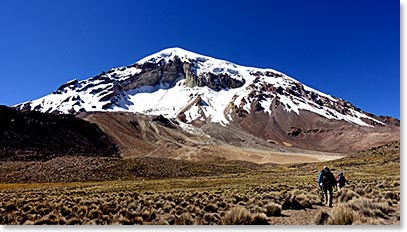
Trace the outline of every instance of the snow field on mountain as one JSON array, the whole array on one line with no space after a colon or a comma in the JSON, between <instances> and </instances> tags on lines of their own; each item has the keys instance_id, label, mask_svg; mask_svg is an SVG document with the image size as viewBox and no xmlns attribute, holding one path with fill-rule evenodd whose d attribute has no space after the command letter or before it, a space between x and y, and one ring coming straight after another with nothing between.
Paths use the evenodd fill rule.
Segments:
<instances>
[{"instance_id":1,"label":"snow field on mountain","mask_svg":"<svg viewBox=\"0 0 407 232\"><path fill-rule=\"evenodd\" d=\"M191 70L198 78L209 73L216 75L223 74L237 80L245 81L243 86L236 88L228 88L220 90L215 90L206 86L200 87L196 86L192 88L186 86L184 78L177 79L172 86L162 84L155 86L145 86L125 91L119 88L115 88L128 79L142 73L142 69L134 67L121 67L112 69L104 74L104 78L91 78L65 87L57 93L51 94L39 99L27 102L32 109L44 112L76 113L82 110L87 111L127 111L150 115L163 115L170 118L176 118L183 113L187 122L197 120L208 121L225 125L232 119L230 115L231 111L225 112L226 108L231 104L242 108L250 114L252 104L255 99L250 95L254 90L258 95L262 84L270 84L275 88L289 89L300 82L275 70L241 66L230 62L201 55L178 48L169 48L146 57L135 63L141 65L147 62L159 66L163 65L172 61L177 57L184 63L190 63ZM282 103L286 111L301 114L301 110L311 111L329 119L344 120L348 122L363 126L371 126L360 119L365 118L381 123L381 122L351 108L348 109L349 114L343 114L326 106L321 106L302 96L286 95L286 93L268 92L269 97L260 99L260 104L268 115L272 113L271 105L274 99ZM333 104L337 103L338 99L303 85L304 90L314 92L318 97L325 97ZM268 77L266 73L274 74Z\"/></svg>"}]
</instances>

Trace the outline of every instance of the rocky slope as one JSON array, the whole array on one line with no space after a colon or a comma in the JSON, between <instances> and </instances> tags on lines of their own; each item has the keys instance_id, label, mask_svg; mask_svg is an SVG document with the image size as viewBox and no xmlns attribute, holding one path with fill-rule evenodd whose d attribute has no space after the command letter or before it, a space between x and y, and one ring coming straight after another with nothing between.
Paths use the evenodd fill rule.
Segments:
<instances>
[{"instance_id":1,"label":"rocky slope","mask_svg":"<svg viewBox=\"0 0 407 232\"><path fill-rule=\"evenodd\" d=\"M71 115L61 115L47 114L39 112L20 112L4 106L0 106L0 160L32 160L39 161L48 160L58 156L76 156L80 155L87 156L106 156L113 157L119 155L118 148L114 142L110 137L100 130L98 126L75 117Z\"/></svg>"},{"instance_id":2,"label":"rocky slope","mask_svg":"<svg viewBox=\"0 0 407 232\"><path fill-rule=\"evenodd\" d=\"M99 125L101 129L116 141L124 158L129 159L141 157L168 158L180 160L184 160L204 162L216 162L230 160L236 160L247 161L255 163L285 163L308 162L322 161L336 159L344 155L322 152L310 151L302 149L298 149L270 142L239 129L228 127L219 126L218 124L206 124L199 128L189 125L183 125L175 120L169 120L161 116L149 116L126 112L92 112L90 113L82 113L77 116Z\"/></svg>"}]
</instances>

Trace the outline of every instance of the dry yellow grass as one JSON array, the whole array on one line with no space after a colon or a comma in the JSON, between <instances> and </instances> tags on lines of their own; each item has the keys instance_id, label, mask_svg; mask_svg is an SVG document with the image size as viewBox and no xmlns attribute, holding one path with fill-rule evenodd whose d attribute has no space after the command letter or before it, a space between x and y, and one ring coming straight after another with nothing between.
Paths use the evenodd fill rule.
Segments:
<instances>
[{"instance_id":1,"label":"dry yellow grass","mask_svg":"<svg viewBox=\"0 0 407 232\"><path fill-rule=\"evenodd\" d=\"M400 224L400 183L399 162L400 154L395 145L360 153L338 160L320 163L273 165L265 165L248 172L206 177L150 179L137 178L126 181L119 180L100 182L9 184L0 184L0 224L170 224L333 224ZM323 165L329 165L335 172L344 171L350 183L334 195L334 208L331 210L321 206L322 197L316 183L317 174ZM380 170L371 173L373 166Z\"/></svg>"}]
</instances>

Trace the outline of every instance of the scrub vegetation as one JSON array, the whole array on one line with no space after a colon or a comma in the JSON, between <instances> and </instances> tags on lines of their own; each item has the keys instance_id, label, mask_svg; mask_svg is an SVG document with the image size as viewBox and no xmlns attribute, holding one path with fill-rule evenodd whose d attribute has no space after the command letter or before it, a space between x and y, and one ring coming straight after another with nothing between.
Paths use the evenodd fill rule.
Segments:
<instances>
[{"instance_id":1,"label":"scrub vegetation","mask_svg":"<svg viewBox=\"0 0 407 232\"><path fill-rule=\"evenodd\" d=\"M0 183L0 224L129 224L146 225L247 224L251 225L280 224L350 225L361 224L400 224L400 143L394 143L354 154L341 159L322 163L250 165L246 163L229 165L217 164L228 168L239 166L236 172L227 171L205 176L201 174L194 176L192 172L187 172L188 166L178 169L192 174L176 176L144 175L139 169L133 173L138 173L133 179L100 181L39 183ZM324 206L322 194L317 185L316 180L318 173L326 164L335 173L343 171L349 182L343 189L334 191L334 207L330 208ZM119 171L113 168L110 172ZM210 170L219 171L216 167Z\"/></svg>"}]
</instances>

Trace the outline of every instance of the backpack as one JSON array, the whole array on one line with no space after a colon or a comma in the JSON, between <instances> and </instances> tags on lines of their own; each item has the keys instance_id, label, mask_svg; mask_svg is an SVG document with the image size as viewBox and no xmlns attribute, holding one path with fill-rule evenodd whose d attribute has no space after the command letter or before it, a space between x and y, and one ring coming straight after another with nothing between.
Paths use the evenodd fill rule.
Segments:
<instances>
[{"instance_id":1,"label":"backpack","mask_svg":"<svg viewBox=\"0 0 407 232\"><path fill-rule=\"evenodd\" d=\"M329 179L327 175L327 173L323 172L321 172L321 180L320 182L325 186L329 184Z\"/></svg>"},{"instance_id":2,"label":"backpack","mask_svg":"<svg viewBox=\"0 0 407 232\"><path fill-rule=\"evenodd\" d=\"M339 183L339 184L341 187L344 186L345 182L345 179L342 173L339 173L336 179L337 183Z\"/></svg>"},{"instance_id":3,"label":"backpack","mask_svg":"<svg viewBox=\"0 0 407 232\"><path fill-rule=\"evenodd\" d=\"M320 182L323 187L327 187L328 188L336 185L336 180L334 175L330 171L326 172L325 171L321 171L321 180Z\"/></svg>"}]
</instances>

